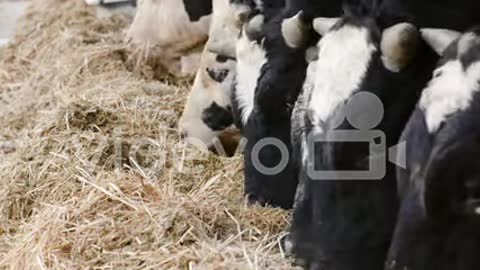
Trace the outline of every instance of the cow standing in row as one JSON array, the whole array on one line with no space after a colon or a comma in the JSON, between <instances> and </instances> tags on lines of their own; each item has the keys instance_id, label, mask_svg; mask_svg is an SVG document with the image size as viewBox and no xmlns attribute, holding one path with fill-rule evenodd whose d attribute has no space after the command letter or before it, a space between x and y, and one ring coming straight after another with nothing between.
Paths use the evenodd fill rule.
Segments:
<instances>
[{"instance_id":1,"label":"cow standing in row","mask_svg":"<svg viewBox=\"0 0 480 270\"><path fill-rule=\"evenodd\" d=\"M315 15L332 16L340 14L340 4L335 1L321 1L310 4L305 1L287 1L284 7L269 14L276 14L272 17L255 17L250 23L256 25L253 31L246 28L238 43L237 54L237 75L232 98L232 102L237 125L241 128L247 141L244 153L245 187L245 194L249 202L291 208L298 181L297 175L298 171L297 165L293 158L290 134L292 108L302 88L307 66L306 53L308 47L319 39L319 35L308 29L310 35L299 40L296 36L297 25L284 24L284 19L290 17L302 9L308 10L301 18L306 21L311 20ZM295 44L287 44L281 33L286 34Z\"/></svg>"},{"instance_id":2,"label":"cow standing in row","mask_svg":"<svg viewBox=\"0 0 480 270\"><path fill-rule=\"evenodd\" d=\"M338 270L379 270L383 268L395 224L398 207L395 168L393 164L388 164L378 177L357 179L349 171L369 171L371 164L370 158L387 154L379 152L373 152L359 140L372 128L384 134L383 142L387 148L397 144L400 135L417 101L418 94L427 80L435 59L434 55L423 47L417 29L411 24L380 16L380 11L375 3L347 1L342 19L314 19L313 28L324 36L318 44L318 59L310 64L310 76L306 80L304 92L297 106L300 116L294 116L298 129L299 152L301 157L300 184L297 193L291 231L285 245L307 269ZM347 171L344 176L339 171Z\"/></svg>"},{"instance_id":3,"label":"cow standing in row","mask_svg":"<svg viewBox=\"0 0 480 270\"><path fill-rule=\"evenodd\" d=\"M480 125L479 121L480 109L480 28L477 27L463 34L451 30L429 29L422 29L422 35L442 57L433 74L433 78L423 92L419 103L401 138L407 142L406 159L408 165L407 169L400 169L398 173L399 188L402 202L397 225L386 268L388 270L473 270L479 268L480 234L480 172L477 158L480 154Z\"/></svg>"},{"instance_id":4,"label":"cow standing in row","mask_svg":"<svg viewBox=\"0 0 480 270\"><path fill-rule=\"evenodd\" d=\"M213 0L213 16L208 40L201 58L201 63L184 109L179 125L181 135L191 143L215 150L217 153L229 156L235 154L241 138L238 130L234 125L234 120L231 105L231 89L236 73L235 51L237 38L245 21L259 7L253 2L245 1Z\"/></svg>"},{"instance_id":5,"label":"cow standing in row","mask_svg":"<svg viewBox=\"0 0 480 270\"><path fill-rule=\"evenodd\" d=\"M398 184L394 165L389 163L378 179L337 179L335 173L318 177L315 171L369 170L371 156L381 156L387 153L372 152L361 143L331 140L343 131L349 132L364 127L383 132L386 148L395 145L428 80L437 58L423 41L417 27L446 27L460 31L477 21L479 4L473 0L452 1L346 0L345 14L339 21L317 17L340 15L340 1L292 1L213 0L214 12L210 35L181 123L185 136L197 138L210 146L212 139L234 130L232 124L236 124L248 141L245 150L245 193L250 202L291 208L297 190L292 226L285 246L306 268L328 270L367 270L384 269L387 253L390 247L386 269L448 269L465 270L476 269L475 251L480 249L477 232L480 194L473 156L477 156L475 119L478 82L477 58L479 44L478 29L463 35L447 32L432 34L424 30L423 37L444 56L404 134L407 144L407 169L398 171ZM398 204L397 191L400 195L401 206L397 223ZM230 101L230 87L234 78L232 96Z\"/></svg>"},{"instance_id":6,"label":"cow standing in row","mask_svg":"<svg viewBox=\"0 0 480 270\"><path fill-rule=\"evenodd\" d=\"M236 50L237 38L245 22L255 14L261 13L268 17L281 6L283 1L213 0L213 13L209 36L196 77L179 123L180 131L187 140L195 144L205 146L220 154L233 155L236 151L241 137L238 131L234 126L234 118L231 108L231 96L232 80L236 75Z\"/></svg>"},{"instance_id":7,"label":"cow standing in row","mask_svg":"<svg viewBox=\"0 0 480 270\"><path fill-rule=\"evenodd\" d=\"M428 80L436 58L420 39L420 34L412 23L418 21L425 25L441 25L443 18L434 19L420 15L425 10L415 9L410 13L403 13L409 8L422 6L411 1L399 12L400 2L386 0L382 4L364 5L350 1L341 20L316 19L313 26L320 34L325 35L318 45L319 49L318 60L311 64L304 90L297 103L293 119L302 123L293 123L295 139L302 163L291 231L285 245L307 269L383 269L395 225L398 206L395 167L390 163L380 181L360 181L347 178L336 178L341 170L354 170L365 171L369 169L369 159L386 153L373 153L359 143L335 141L340 131L357 129L363 125L382 131L386 136L386 146L390 147L397 143L401 132L412 111L421 90ZM410 246L402 244L403 235L399 232L398 241L403 258L423 258L425 263L432 260L434 256L428 258L414 251L409 251ZM362 97L366 94L373 94L381 101L383 118L377 119L378 111L374 111L376 100ZM399 263L395 255L390 261L391 269L408 269L412 265ZM408 225L411 208L407 206L404 215L400 215ZM470 23L475 19L475 13L465 12ZM461 19L456 27L463 27L469 23ZM423 268L419 266L413 269L443 269L439 268ZM431 5L438 10L443 10L439 6ZM317 170L325 173L316 175ZM411 240L415 234L410 231ZM464 5L464 9L472 6Z\"/></svg>"}]
</instances>

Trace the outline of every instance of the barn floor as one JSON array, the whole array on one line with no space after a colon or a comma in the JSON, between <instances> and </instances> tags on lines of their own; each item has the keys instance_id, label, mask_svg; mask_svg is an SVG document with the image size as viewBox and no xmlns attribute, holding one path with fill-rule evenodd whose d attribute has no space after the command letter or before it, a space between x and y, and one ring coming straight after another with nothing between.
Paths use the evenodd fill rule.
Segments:
<instances>
[{"instance_id":1,"label":"barn floor","mask_svg":"<svg viewBox=\"0 0 480 270\"><path fill-rule=\"evenodd\" d=\"M99 19L95 15L95 9L84 4L83 0L33 0L33 5L20 20L14 40L0 51L0 190L0 269L291 269L291 262L285 258L279 248L278 242L287 226L288 212L277 209L244 206L242 195L242 163L240 157L228 159L197 151L179 140L176 127L192 78L176 80L164 74L157 63L154 50L146 57L146 53L123 42L125 30L132 19L122 15Z\"/></svg>"}]
</instances>

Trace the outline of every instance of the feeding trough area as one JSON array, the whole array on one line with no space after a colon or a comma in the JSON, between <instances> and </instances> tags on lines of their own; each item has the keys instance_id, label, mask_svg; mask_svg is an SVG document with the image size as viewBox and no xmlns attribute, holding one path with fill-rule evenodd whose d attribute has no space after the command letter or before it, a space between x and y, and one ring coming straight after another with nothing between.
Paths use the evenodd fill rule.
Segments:
<instances>
[{"instance_id":1,"label":"feeding trough area","mask_svg":"<svg viewBox=\"0 0 480 270\"><path fill-rule=\"evenodd\" d=\"M226 158L200 151L181 140L176 127L192 82L192 77L176 79L162 71L152 51L146 58L144 52L125 41L126 30L132 21L131 15L121 14L98 18L95 7L86 5L83 0L37 0L31 2L16 24L16 30L6 45L0 48L0 162L0 268L5 269L289 269L292 265L279 248L279 241L288 223L288 212L278 209L246 206L243 199L241 157ZM0 8L10 5L0 0Z\"/></svg>"}]
</instances>

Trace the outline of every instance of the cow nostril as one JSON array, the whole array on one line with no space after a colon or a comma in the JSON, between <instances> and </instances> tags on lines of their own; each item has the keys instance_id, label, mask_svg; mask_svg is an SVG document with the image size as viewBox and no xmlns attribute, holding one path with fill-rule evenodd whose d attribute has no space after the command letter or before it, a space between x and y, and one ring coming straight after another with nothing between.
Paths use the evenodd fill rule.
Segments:
<instances>
[{"instance_id":1,"label":"cow nostril","mask_svg":"<svg viewBox=\"0 0 480 270\"><path fill-rule=\"evenodd\" d=\"M206 68L206 71L210 78L215 81L219 83L221 83L225 80L229 73L229 70L227 69L214 69Z\"/></svg>"},{"instance_id":2,"label":"cow nostril","mask_svg":"<svg viewBox=\"0 0 480 270\"><path fill-rule=\"evenodd\" d=\"M251 206L252 205L259 204L261 206L265 206L267 203L265 199L261 196L259 196L255 194L248 194L245 196L247 204Z\"/></svg>"},{"instance_id":3,"label":"cow nostril","mask_svg":"<svg viewBox=\"0 0 480 270\"><path fill-rule=\"evenodd\" d=\"M185 131L181 131L180 134L180 138L183 140L187 138L188 137L188 133Z\"/></svg>"}]
</instances>

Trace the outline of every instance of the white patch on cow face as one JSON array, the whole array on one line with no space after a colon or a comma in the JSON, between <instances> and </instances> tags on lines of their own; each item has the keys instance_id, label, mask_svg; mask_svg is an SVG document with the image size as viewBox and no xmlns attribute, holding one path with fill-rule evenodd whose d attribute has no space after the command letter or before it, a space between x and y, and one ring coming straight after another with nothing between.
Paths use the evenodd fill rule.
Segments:
<instances>
[{"instance_id":1,"label":"white patch on cow face","mask_svg":"<svg viewBox=\"0 0 480 270\"><path fill-rule=\"evenodd\" d=\"M457 53L457 59L449 61L434 71L434 77L423 92L420 101L420 107L425 113L427 127L430 133L436 132L449 115L467 109L470 104L475 92L480 90L478 83L480 76L480 62L472 63L466 70L458 58L466 53L474 46L478 46L479 42L477 36L472 33L466 33L458 40Z\"/></svg>"},{"instance_id":2,"label":"white patch on cow face","mask_svg":"<svg viewBox=\"0 0 480 270\"><path fill-rule=\"evenodd\" d=\"M243 23L242 18L246 18L251 11L251 7L240 4L232 3L228 0L213 0L213 17L210 29L209 39L206 46L210 52L217 54L235 58L236 42L237 37L240 32Z\"/></svg>"},{"instance_id":3,"label":"white patch on cow face","mask_svg":"<svg viewBox=\"0 0 480 270\"><path fill-rule=\"evenodd\" d=\"M266 63L266 53L262 46L255 41L248 40L246 33L243 33L242 37L238 40L236 53L237 55L237 75L236 96L239 108L242 113L241 118L244 125L248 120L248 119L254 108L254 98L258 80L262 66Z\"/></svg>"},{"instance_id":4,"label":"white patch on cow face","mask_svg":"<svg viewBox=\"0 0 480 270\"><path fill-rule=\"evenodd\" d=\"M429 84L422 94L420 102L420 107L425 113L427 127L430 133L435 133L450 114L467 109L473 97L474 93L480 89L478 85L480 70L480 63L475 63L465 70L459 60L447 62L447 63L435 70L434 74L438 74Z\"/></svg>"},{"instance_id":5,"label":"white patch on cow face","mask_svg":"<svg viewBox=\"0 0 480 270\"><path fill-rule=\"evenodd\" d=\"M347 100L359 86L367 71L368 66L373 54L377 49L369 40L369 33L368 29L346 25L338 29L327 33L319 42L319 55L316 67L315 84L308 108L310 120L314 125L322 121L326 121L332 114L336 108Z\"/></svg>"},{"instance_id":6,"label":"white patch on cow face","mask_svg":"<svg viewBox=\"0 0 480 270\"><path fill-rule=\"evenodd\" d=\"M313 61L308 65L305 82L304 83L302 92L297 101L295 110L302 114L294 120L298 121L305 121L305 117L307 113L308 109L308 100L311 95L312 91L314 90L315 84L317 61ZM307 133L303 132L300 134L301 138L301 150L300 148L302 159L302 163L307 164L308 154ZM305 124L304 122L300 128L304 131ZM297 189L298 191L301 189Z\"/></svg>"}]
</instances>

